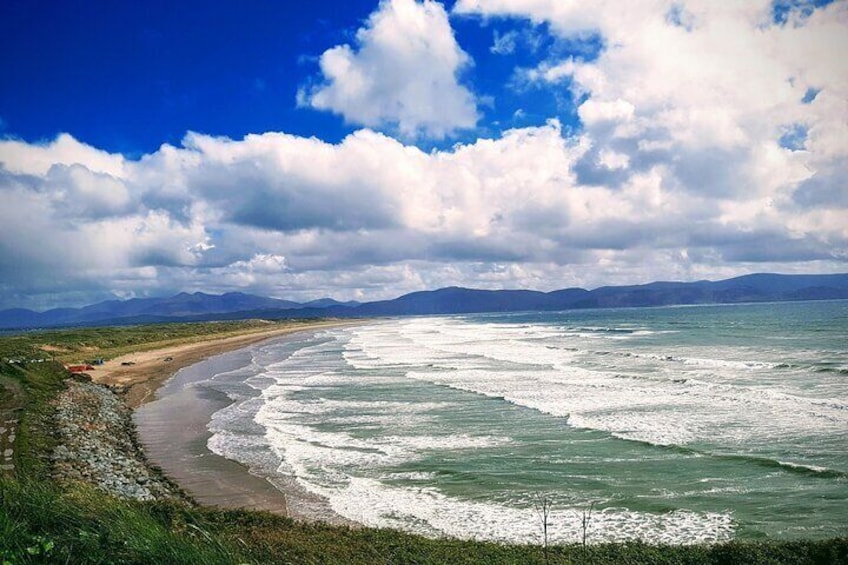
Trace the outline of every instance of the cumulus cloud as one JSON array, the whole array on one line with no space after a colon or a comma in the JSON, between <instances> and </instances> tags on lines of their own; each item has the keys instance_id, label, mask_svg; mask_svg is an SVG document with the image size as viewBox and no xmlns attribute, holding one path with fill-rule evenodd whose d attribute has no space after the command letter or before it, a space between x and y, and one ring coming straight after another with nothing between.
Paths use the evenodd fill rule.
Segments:
<instances>
[{"instance_id":1,"label":"cumulus cloud","mask_svg":"<svg viewBox=\"0 0 848 565\"><path fill-rule=\"evenodd\" d=\"M22 141L6 140L0 143L0 160L8 172L21 174L44 175L55 165L81 165L95 173L101 173L119 177L123 177L125 158L119 154L111 154L80 142L68 134L60 134L52 142L45 144L30 144Z\"/></svg>"},{"instance_id":2,"label":"cumulus cloud","mask_svg":"<svg viewBox=\"0 0 848 565\"><path fill-rule=\"evenodd\" d=\"M338 298L376 299L408 291L453 284L544 288L743 272L759 261L761 270L838 269L844 264L848 230L845 201L780 198L782 186L761 195L691 189L683 183L697 181L662 163L634 172L626 152L598 151L587 137L566 138L556 120L542 126L512 130L502 136L429 153L370 130L360 130L336 144L278 133L249 135L240 141L189 133L180 147L165 145L154 153L122 164L121 177L97 172L78 162L20 171L8 162L8 142L0 142L0 193L6 205L0 210L0 285L9 303L88 299L110 295L140 295L183 290L225 291L238 289L305 301L329 294ZM628 173L615 184L582 182L579 170L588 155L596 155L598 167L611 174ZM26 162L52 145L14 146L14 158Z\"/></svg>"},{"instance_id":3,"label":"cumulus cloud","mask_svg":"<svg viewBox=\"0 0 848 565\"><path fill-rule=\"evenodd\" d=\"M842 54L848 47L848 3L840 1L819 8L808 2L770 2L720 3L694 0L678 2L664 0L573 2L550 0L459 0L454 9L457 13L527 19L537 24L545 23L563 39L578 40L588 34L600 34L606 47L592 61L547 58L521 76L526 80L572 90L583 129L580 135L591 147L575 166L579 183L619 187L629 178L653 170L662 172L664 194L686 191L722 207L721 224L752 232L782 223L805 227L791 231L796 242L812 227L812 215L794 213L793 203L829 202L840 227L847 223L839 196L846 186L832 171L842 171L848 158L848 119L844 102L848 95L848 67ZM786 244L802 254L812 247ZM844 229L831 223L827 229L842 234Z\"/></svg>"},{"instance_id":4,"label":"cumulus cloud","mask_svg":"<svg viewBox=\"0 0 848 565\"><path fill-rule=\"evenodd\" d=\"M784 156L782 169L794 163L813 168L848 157L848 132L844 102L848 89L848 68L841 53L848 49L848 2L836 2L816 10L808 3L782 3L776 7L770 2L720 3L705 1L674 2L667 0L574 2L505 0L459 0L454 10L460 13L527 18L536 23L547 22L552 30L563 38L578 39L588 33L599 33L607 46L595 60L545 60L534 70L523 75L529 80L548 82L554 88L571 88L581 102L577 113L594 145L619 146L624 139L639 140L641 146L665 147L669 160L679 160L684 151L690 160L709 155L713 149L732 155L744 152L745 158L731 163L733 176L743 176L772 164L756 160L768 153L762 148L778 146L787 129L802 128L807 133L803 148L812 150L805 156ZM635 144L629 160L637 166L647 155ZM702 165L694 163L683 166L696 169ZM567 77L571 80L566 87L560 81ZM746 183L740 182L739 190L747 190Z\"/></svg>"},{"instance_id":5,"label":"cumulus cloud","mask_svg":"<svg viewBox=\"0 0 848 565\"><path fill-rule=\"evenodd\" d=\"M459 129L474 127L478 119L475 96L457 80L464 69L471 64L471 60L456 42L447 14L441 4L430 0L383 0L378 9L357 33L355 45L341 45L325 51L319 60L323 81L317 87L302 89L298 96L300 104L340 114L347 122L378 128L389 128L410 139L423 136L440 139Z\"/></svg>"}]
</instances>

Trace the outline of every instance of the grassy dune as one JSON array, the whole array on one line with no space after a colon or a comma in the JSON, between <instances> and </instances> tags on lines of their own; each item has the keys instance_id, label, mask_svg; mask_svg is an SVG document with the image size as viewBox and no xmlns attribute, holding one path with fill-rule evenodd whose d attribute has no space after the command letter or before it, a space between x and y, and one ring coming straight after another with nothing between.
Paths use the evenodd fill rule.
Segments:
<instances>
[{"instance_id":1,"label":"grassy dune","mask_svg":"<svg viewBox=\"0 0 848 565\"><path fill-rule=\"evenodd\" d=\"M28 360L47 358L43 346L48 345L56 359L75 362L80 355L111 358L132 351L169 344L267 328L263 322L205 323L55 331L0 338L0 410L19 415L14 472L0 476L0 563L304 563L411 563L563 564L567 563L616 564L825 564L848 563L848 538L818 541L734 543L706 546L654 546L642 544L572 545L551 547L546 551L541 547L426 538L390 530L308 524L266 513L246 511L222 511L184 502L136 502L115 498L82 483L58 484L51 479L50 453L56 442L51 429L51 400L63 387L68 375L58 361L32 362ZM8 363L9 359L24 359L24 363Z\"/></svg>"},{"instance_id":2,"label":"grassy dune","mask_svg":"<svg viewBox=\"0 0 848 565\"><path fill-rule=\"evenodd\" d=\"M79 328L25 333L0 337L0 359L15 358L37 359L42 358L68 363L73 363L96 358L110 359L131 353L202 341L213 338L220 338L264 332L272 328L291 324L298 325L299 321L273 322L258 320L243 320L245 321L156 324L133 326ZM301 323L313 322L309 320Z\"/></svg>"}]
</instances>

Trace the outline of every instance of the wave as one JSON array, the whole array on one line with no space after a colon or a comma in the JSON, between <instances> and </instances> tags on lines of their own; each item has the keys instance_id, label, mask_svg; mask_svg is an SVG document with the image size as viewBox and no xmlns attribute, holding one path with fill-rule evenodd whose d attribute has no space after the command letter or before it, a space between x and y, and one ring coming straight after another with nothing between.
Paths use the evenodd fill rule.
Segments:
<instances>
[{"instance_id":1,"label":"wave","mask_svg":"<svg viewBox=\"0 0 848 565\"><path fill-rule=\"evenodd\" d=\"M819 466L778 460L763 460L762 464L766 466L772 466L772 463L776 463L778 467L793 472L823 478L833 478L844 479L848 478L848 472Z\"/></svg>"},{"instance_id":2,"label":"wave","mask_svg":"<svg viewBox=\"0 0 848 565\"><path fill-rule=\"evenodd\" d=\"M823 399L792 394L770 388L705 381L688 376L610 373L568 366L551 370L455 369L448 371L432 370L413 370L405 374L409 378L496 398L558 417L566 418L573 427L603 431L622 439L642 441L658 445L687 444L700 441L731 445L752 442L766 445L787 437L787 433L840 436L848 429L848 405L835 398Z\"/></svg>"},{"instance_id":3,"label":"wave","mask_svg":"<svg viewBox=\"0 0 848 565\"><path fill-rule=\"evenodd\" d=\"M219 429L210 444L227 453L265 451L278 465L275 470L326 499L337 513L369 525L396 527L419 533L523 542L534 541L533 511L520 496L493 490L494 495L474 493L464 500L456 481L442 474L456 471L479 477L462 465L491 464L492 458L517 453L519 442L555 430L551 445L572 441L583 458L576 468L556 470L569 478L582 477L594 484L623 484L629 497L651 499L650 508L673 508L656 502L660 489L641 489L629 475L605 476L609 469L630 466L603 463L625 453L645 469L658 465L667 470L686 457L710 458L727 464L711 466L746 478L735 484L718 483L714 491L717 501L750 478L780 476L781 485L800 478L845 481L839 444L848 438L848 394L837 377L812 378L811 366L766 355L773 350L744 349L742 355L760 360L739 359L701 343L686 345L672 339L665 343L649 325L554 325L483 323L449 317L391 321L335 331L281 352L277 359L269 349L258 363L263 369L245 383L261 396L240 415L263 429L261 437L237 438L238 422ZM624 541L632 539L655 542L692 543L732 537L736 526L729 512L641 512L615 507L616 493L599 514L593 541ZM680 480L667 480L676 497L703 509L710 491L689 491L702 470L695 461ZM557 513L562 529L553 539L575 541L580 492L575 486ZM833 458L818 457L815 446L836 450ZM446 453L454 469L431 462ZM435 487L442 483L451 485L450 496ZM608 341L589 341L586 335L606 337ZM805 452L815 461L824 465L805 463ZM514 426L512 422L527 422L531 429Z\"/></svg>"},{"instance_id":4,"label":"wave","mask_svg":"<svg viewBox=\"0 0 848 565\"><path fill-rule=\"evenodd\" d=\"M790 369L800 368L800 365L750 360L737 360L714 358L691 357L658 353L640 353L632 351L608 350L581 350L576 348L572 351L601 356L610 356L628 359L637 359L660 362L710 368L751 370Z\"/></svg>"},{"instance_id":5,"label":"wave","mask_svg":"<svg viewBox=\"0 0 848 565\"><path fill-rule=\"evenodd\" d=\"M449 536L463 539L488 540L510 543L540 542L541 532L537 512L533 506L517 506L450 497L431 487L404 487L386 484L374 479L351 477L345 489L328 492L317 487L318 493L327 496L334 511L367 526L395 528L436 537ZM659 544L694 544L731 540L736 528L730 512L696 512L681 510L663 513L641 512L612 507L595 510L588 525L587 534L589 543L640 541ZM551 543L579 543L583 534L583 508L554 506L549 516L548 536Z\"/></svg>"},{"instance_id":6,"label":"wave","mask_svg":"<svg viewBox=\"0 0 848 565\"><path fill-rule=\"evenodd\" d=\"M819 366L812 369L818 373L829 373L841 375L848 375L848 368L844 367L829 367L825 366L823 367Z\"/></svg>"},{"instance_id":7,"label":"wave","mask_svg":"<svg viewBox=\"0 0 848 565\"><path fill-rule=\"evenodd\" d=\"M649 331L645 328L641 328L637 329L629 328L604 327L598 326L585 326L569 327L567 326L562 328L564 332L569 333L573 332L580 333L587 333L592 334L596 333L601 334L622 334L629 335L639 331Z\"/></svg>"},{"instance_id":8,"label":"wave","mask_svg":"<svg viewBox=\"0 0 848 565\"><path fill-rule=\"evenodd\" d=\"M791 366L782 363L776 363L760 361L693 357L675 355L651 354L643 354L627 352L627 356L639 358L701 367L734 369L741 370L788 368Z\"/></svg>"},{"instance_id":9,"label":"wave","mask_svg":"<svg viewBox=\"0 0 848 565\"><path fill-rule=\"evenodd\" d=\"M654 446L660 448L672 450L681 454L712 458L718 460L751 464L755 466L781 470L786 472L815 478L848 480L848 471L811 464L787 461L750 454L738 453L723 453L674 445L675 446Z\"/></svg>"},{"instance_id":10,"label":"wave","mask_svg":"<svg viewBox=\"0 0 848 565\"><path fill-rule=\"evenodd\" d=\"M621 349L593 349L581 340L607 336L638 336L677 333L677 330L655 330L644 327L565 326L553 331L550 326L518 327L507 324L479 324L461 323L452 318L399 323L397 328L357 333L354 342L369 358L372 367L382 364L413 365L427 361L468 361L470 357L545 367L554 367L567 363L579 362L580 357L587 354L674 364L699 368L733 371L763 371L794 368L792 364L753 359L740 359Z\"/></svg>"}]
</instances>

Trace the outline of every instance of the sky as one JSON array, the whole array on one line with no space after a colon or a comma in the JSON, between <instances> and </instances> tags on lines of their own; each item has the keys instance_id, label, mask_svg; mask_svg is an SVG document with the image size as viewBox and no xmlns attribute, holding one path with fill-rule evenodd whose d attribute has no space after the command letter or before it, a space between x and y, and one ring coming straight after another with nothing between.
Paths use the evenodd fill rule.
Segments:
<instances>
[{"instance_id":1,"label":"sky","mask_svg":"<svg viewBox=\"0 0 848 565\"><path fill-rule=\"evenodd\" d=\"M180 292L245 292L301 301L325 297L363 301L443 287L559 289L670 280L720 279L753 272L848 273L848 1L792 0L531 0L233 1L129 2L4 0L0 13L0 308L46 308L84 305L105 299L171 295Z\"/></svg>"}]
</instances>

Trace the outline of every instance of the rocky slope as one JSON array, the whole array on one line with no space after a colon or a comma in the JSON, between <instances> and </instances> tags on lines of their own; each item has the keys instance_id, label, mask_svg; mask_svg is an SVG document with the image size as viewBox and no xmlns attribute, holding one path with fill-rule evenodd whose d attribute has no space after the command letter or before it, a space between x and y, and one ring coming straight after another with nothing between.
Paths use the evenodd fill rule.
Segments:
<instances>
[{"instance_id":1,"label":"rocky slope","mask_svg":"<svg viewBox=\"0 0 848 565\"><path fill-rule=\"evenodd\" d=\"M87 482L113 495L141 500L173 499L183 498L175 486L147 465L142 451L136 440L131 412L119 397L106 386L72 380L55 401L55 422L59 443L53 454L55 476L57 480L79 480Z\"/></svg>"}]
</instances>

